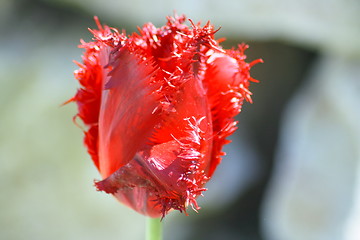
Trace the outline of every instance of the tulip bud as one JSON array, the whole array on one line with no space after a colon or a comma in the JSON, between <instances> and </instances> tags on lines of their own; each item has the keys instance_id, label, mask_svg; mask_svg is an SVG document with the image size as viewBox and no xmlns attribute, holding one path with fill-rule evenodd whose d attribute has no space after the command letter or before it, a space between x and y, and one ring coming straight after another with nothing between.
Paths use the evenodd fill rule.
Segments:
<instances>
[{"instance_id":1,"label":"tulip bud","mask_svg":"<svg viewBox=\"0 0 360 240\"><path fill-rule=\"evenodd\" d=\"M221 159L223 145L229 142L226 138L236 130L236 122L233 117L240 112L244 100L251 101L251 93L248 88L251 80L249 71L252 64L246 63L244 52L248 45L239 45L238 49L224 50L214 36L217 30L209 23L202 27L190 21L190 26L183 24L186 20L185 16L175 17L168 17L166 26L157 28L150 23L146 24L136 33L128 36L122 31L103 25L95 18L98 30L90 30L94 36L93 41L88 43L81 41L80 47L85 49L82 63L78 63L80 69L74 73L81 86L71 100L78 104L78 116L86 126L84 142L93 161L104 180L94 182L97 189L113 195L121 202L142 214L152 217L165 216L172 208L184 213L189 205L195 210L199 209L195 199L205 191L204 185L212 176Z\"/></svg>"}]
</instances>

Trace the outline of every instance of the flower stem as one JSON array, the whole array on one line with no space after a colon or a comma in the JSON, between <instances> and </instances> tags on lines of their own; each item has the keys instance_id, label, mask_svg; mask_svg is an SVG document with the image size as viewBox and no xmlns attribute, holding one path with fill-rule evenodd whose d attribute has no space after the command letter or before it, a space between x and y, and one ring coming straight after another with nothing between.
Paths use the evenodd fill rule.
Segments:
<instances>
[{"instance_id":1,"label":"flower stem","mask_svg":"<svg viewBox=\"0 0 360 240\"><path fill-rule=\"evenodd\" d=\"M147 218L146 229L146 240L162 240L162 223L160 219L158 218Z\"/></svg>"}]
</instances>

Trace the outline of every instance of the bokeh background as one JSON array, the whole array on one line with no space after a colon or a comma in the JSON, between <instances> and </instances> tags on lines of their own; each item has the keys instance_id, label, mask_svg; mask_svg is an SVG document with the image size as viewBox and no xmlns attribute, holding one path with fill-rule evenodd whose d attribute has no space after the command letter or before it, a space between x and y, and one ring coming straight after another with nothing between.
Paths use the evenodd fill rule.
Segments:
<instances>
[{"instance_id":1,"label":"bokeh background","mask_svg":"<svg viewBox=\"0 0 360 240\"><path fill-rule=\"evenodd\" d=\"M0 239L75 239L79 240L106 239L144 239L145 223L144 217L123 206L108 195L95 191L92 181L100 178L82 144L82 132L70 121L76 110L75 104L60 106L63 102L73 96L78 86L71 73L77 68L72 60L80 61L82 50L77 48L80 38L91 40L87 27L95 27L92 16L97 15L103 23L132 32L148 20L159 26L165 24L165 15L172 15L174 10L185 14L194 21L211 20L214 25L222 28L216 36L228 38L224 45L228 48L244 41L249 44L248 61L262 57L266 63L254 67L251 74L262 82L252 86L254 104L245 104L239 118L239 129L233 137L233 143L226 146L227 154L212 180L204 197L199 199L201 210L188 216L173 212L164 219L165 239L178 240L222 239L257 240L360 240L360 0L306 0L302 1L274 0L232 0L226 1L204 0L193 1L187 0L127 0L89 0L26 0L20 1L0 0Z\"/></svg>"}]
</instances>

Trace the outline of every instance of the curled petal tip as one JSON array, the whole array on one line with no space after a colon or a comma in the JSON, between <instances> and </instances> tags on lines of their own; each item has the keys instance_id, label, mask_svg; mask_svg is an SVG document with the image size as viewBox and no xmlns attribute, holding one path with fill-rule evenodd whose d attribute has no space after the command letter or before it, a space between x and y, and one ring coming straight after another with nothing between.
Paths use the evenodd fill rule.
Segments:
<instances>
[{"instance_id":1,"label":"curled petal tip","mask_svg":"<svg viewBox=\"0 0 360 240\"><path fill-rule=\"evenodd\" d=\"M250 67L251 67L259 63L264 63L263 59L257 59L249 63Z\"/></svg>"}]
</instances>

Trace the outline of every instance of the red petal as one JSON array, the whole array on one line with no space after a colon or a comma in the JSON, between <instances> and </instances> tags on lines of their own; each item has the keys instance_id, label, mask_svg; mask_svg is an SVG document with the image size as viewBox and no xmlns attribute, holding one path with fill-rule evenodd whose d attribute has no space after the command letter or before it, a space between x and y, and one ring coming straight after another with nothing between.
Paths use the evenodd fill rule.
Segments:
<instances>
[{"instance_id":1,"label":"red petal","mask_svg":"<svg viewBox=\"0 0 360 240\"><path fill-rule=\"evenodd\" d=\"M85 52L83 56L83 63L74 62L81 68L74 72L75 77L82 86L71 100L76 102L78 106L78 113L76 116L80 117L88 129L85 131L84 142L93 161L97 168L99 169L98 142L98 124L101 100L103 81L104 83L108 70L103 66L107 65L111 48L108 46L113 46L119 43L123 36L115 32L111 32L110 28L106 26L102 27L95 16L95 20L100 30L91 30L95 35L96 41L87 43L81 40L80 48L84 48Z\"/></svg>"},{"instance_id":2,"label":"red petal","mask_svg":"<svg viewBox=\"0 0 360 240\"><path fill-rule=\"evenodd\" d=\"M109 176L121 167L125 165L132 159L139 148L147 141L147 137L151 132L158 119L157 114L152 114L158 104L155 93L153 95L154 87L150 84L151 80L151 73L154 69L149 65L144 64L139 64L139 59L125 47L120 49L116 56L116 61L110 64L113 69L110 73L110 79L105 84L103 92L99 118L99 147L100 169L101 174L105 178Z\"/></svg>"},{"instance_id":3,"label":"red petal","mask_svg":"<svg viewBox=\"0 0 360 240\"><path fill-rule=\"evenodd\" d=\"M250 92L248 91L249 79L249 72L250 66L244 62L245 56L240 52L232 52L232 55L237 56L237 59L226 54L222 53L214 53L211 49L207 54L210 56L207 61L204 83L207 87L208 91L208 96L211 107L213 122L214 140L213 144L212 159L209 169L209 175L211 177L221 160L221 156L224 155L221 151L223 145L229 142L226 137L232 134L236 129L236 123L233 117L239 113L244 99L248 99Z\"/></svg>"},{"instance_id":4,"label":"red petal","mask_svg":"<svg viewBox=\"0 0 360 240\"><path fill-rule=\"evenodd\" d=\"M95 42L93 46L88 46L84 55L84 63L79 70L75 71L75 76L79 81L82 86L77 92L73 99L77 103L78 107L78 112L77 116L80 117L86 126L89 126L89 130L85 131L84 142L89 152L95 165L99 170L98 145L98 134L97 129L98 119L100 107L101 95L101 85L103 81L103 76L104 72L102 66L100 65L99 52L94 50Z\"/></svg>"}]
</instances>

